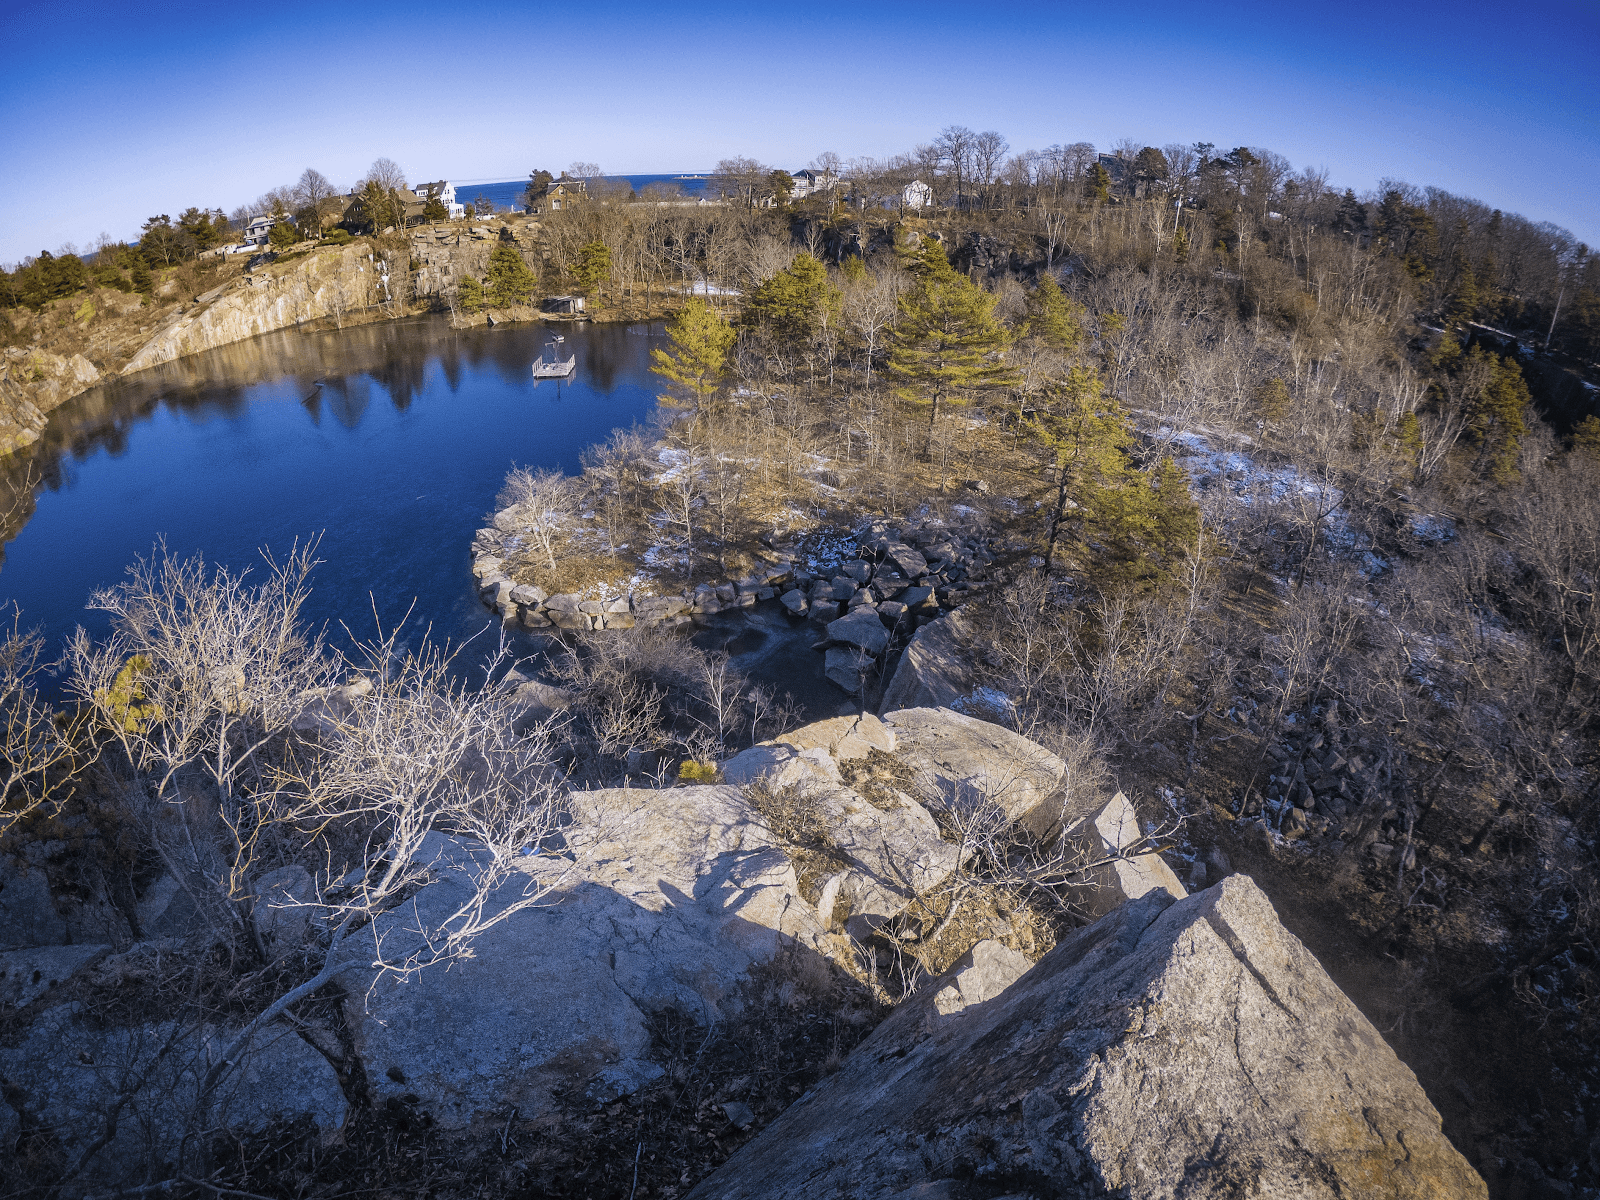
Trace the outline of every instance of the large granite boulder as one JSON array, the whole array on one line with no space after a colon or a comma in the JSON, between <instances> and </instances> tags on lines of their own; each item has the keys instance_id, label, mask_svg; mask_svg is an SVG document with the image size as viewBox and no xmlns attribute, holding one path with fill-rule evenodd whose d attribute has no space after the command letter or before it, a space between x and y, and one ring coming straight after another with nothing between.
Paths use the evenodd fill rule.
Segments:
<instances>
[{"instance_id":1,"label":"large granite boulder","mask_svg":"<svg viewBox=\"0 0 1600 1200\"><path fill-rule=\"evenodd\" d=\"M826 627L828 637L834 642L859 649L866 654L875 656L882 653L888 646L889 634L875 610L870 608L858 607L844 616L829 622Z\"/></svg>"},{"instance_id":2,"label":"large granite boulder","mask_svg":"<svg viewBox=\"0 0 1600 1200\"><path fill-rule=\"evenodd\" d=\"M970 625L958 611L919 628L904 649L886 688L879 709L880 714L908 708L949 708L972 693L978 682L972 668L973 652Z\"/></svg>"},{"instance_id":3,"label":"large granite boulder","mask_svg":"<svg viewBox=\"0 0 1600 1200\"><path fill-rule=\"evenodd\" d=\"M1249 1195L1305 1198L1374 1197L1408 1200L1487 1197L1483 1182L1441 1132L1439 1117L1412 1074L1300 943L1283 928L1266 898L1247 877L1233 876L1203 893L1176 902L1159 890L1132 901L1067 939L997 996L962 1005L965 981L924 987L851 1054L840 1071L804 1097L692 1192L690 1200L997 1195L1207 1200Z\"/></svg>"},{"instance_id":4,"label":"large granite boulder","mask_svg":"<svg viewBox=\"0 0 1600 1200\"><path fill-rule=\"evenodd\" d=\"M841 762L866 757L875 749L891 754L896 748L895 734L880 719L868 712L852 716L840 716L817 721L783 734L773 740L804 750L816 747L825 748L832 757Z\"/></svg>"},{"instance_id":5,"label":"large granite boulder","mask_svg":"<svg viewBox=\"0 0 1600 1200\"><path fill-rule=\"evenodd\" d=\"M658 790L622 789L574 794L575 819L564 855L527 855L520 863L525 876L504 886L486 912L502 911L530 886L554 886L546 905L517 912L475 939L470 958L405 977L376 976L358 960L344 974L354 1040L376 1102L411 1094L443 1127L463 1128L480 1116L502 1120L511 1107L535 1113L560 1095L570 1102L600 1103L628 1093L661 1074L650 1058L645 1013L673 1005L709 1025L738 1006L738 987L749 966L772 957L786 940L814 946L824 933L800 892L794 866L736 787L708 786ZM410 903L375 923L390 955L403 954L417 927L441 920L467 900L475 863L463 844L437 836L424 847L434 878Z\"/></svg>"},{"instance_id":6,"label":"large granite boulder","mask_svg":"<svg viewBox=\"0 0 1600 1200\"><path fill-rule=\"evenodd\" d=\"M997 804L1009 820L1044 834L1057 825L1081 798L1064 796L1062 786L1066 766L1059 757L1004 727L944 708L913 708L887 712L882 720L895 731L898 756L913 769L919 788L930 803L961 811L980 804Z\"/></svg>"}]
</instances>

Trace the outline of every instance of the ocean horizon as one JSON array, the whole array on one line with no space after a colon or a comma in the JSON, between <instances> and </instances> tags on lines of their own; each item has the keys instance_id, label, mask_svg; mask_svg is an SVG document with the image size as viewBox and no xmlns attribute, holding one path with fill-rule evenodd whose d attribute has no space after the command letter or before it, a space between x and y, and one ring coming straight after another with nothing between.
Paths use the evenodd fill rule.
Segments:
<instances>
[{"instance_id":1,"label":"ocean horizon","mask_svg":"<svg viewBox=\"0 0 1600 1200\"><path fill-rule=\"evenodd\" d=\"M527 187L528 179L520 179L486 183L456 184L456 201L469 206L480 196L490 201L497 211L523 208L522 195ZM605 180L626 181L638 193L651 184L665 183L678 185L686 198L697 198L705 193L711 172L697 174L647 174L603 176Z\"/></svg>"}]
</instances>

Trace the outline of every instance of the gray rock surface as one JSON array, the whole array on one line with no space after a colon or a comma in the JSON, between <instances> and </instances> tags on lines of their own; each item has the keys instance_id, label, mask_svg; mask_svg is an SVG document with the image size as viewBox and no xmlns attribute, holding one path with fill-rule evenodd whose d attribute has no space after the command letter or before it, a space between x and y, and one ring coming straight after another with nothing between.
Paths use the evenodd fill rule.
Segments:
<instances>
[{"instance_id":1,"label":"gray rock surface","mask_svg":"<svg viewBox=\"0 0 1600 1200\"><path fill-rule=\"evenodd\" d=\"M413 1093L445 1128L463 1128L480 1115L501 1120L512 1105L533 1112L559 1092L569 1100L598 1103L632 1091L661 1073L651 1060L644 1014L673 1004L707 1022L738 1006L738 985L751 964L771 958L786 937L812 945L823 932L800 893L793 865L735 787L713 786L661 790L617 790L574 794L577 823L568 833L569 856L529 856L522 865L530 879L560 884L549 905L519 912L475 940L472 957L404 980L375 977L358 962L342 976L351 994L349 1018L376 1102ZM472 868L459 843L431 838L439 876L414 901L424 921L454 911L468 893L455 867ZM400 950L415 919L401 910L378 921L376 932ZM502 907L523 890L516 881L495 902Z\"/></svg>"},{"instance_id":2,"label":"gray rock surface","mask_svg":"<svg viewBox=\"0 0 1600 1200\"><path fill-rule=\"evenodd\" d=\"M0 1047L0 1075L8 1084L8 1098L26 1114L33 1125L51 1133L72 1156L94 1141L104 1129L104 1120L125 1080L147 1075L147 1081L120 1112L114 1137L72 1184L77 1189L140 1183L152 1148L159 1160L176 1152L193 1111L198 1078L238 1031L209 1026L185 1029L172 1022L119 1028L85 1020L74 1002L47 1010L16 1045ZM323 1135L335 1134L345 1122L346 1102L331 1064L285 1024L262 1030L238 1068L225 1078L205 1127L258 1130L273 1122L309 1115Z\"/></svg>"},{"instance_id":3,"label":"gray rock surface","mask_svg":"<svg viewBox=\"0 0 1600 1200\"><path fill-rule=\"evenodd\" d=\"M1483 1182L1440 1131L1440 1119L1412 1074L1279 920L1250 879L1236 876L1181 902L1152 891L1068 938L1004 992L945 1017L937 1002L951 984L923 988L850 1055L839 1072L801 1099L690 1194L693 1200L799 1197L955 1196L956 1180L981 1180L983 1194L1205 1200L1245 1196L1315 1198L1382 1196L1398 1200L1487 1197Z\"/></svg>"},{"instance_id":4,"label":"gray rock surface","mask_svg":"<svg viewBox=\"0 0 1600 1200\"><path fill-rule=\"evenodd\" d=\"M852 864L827 883L834 889L826 907L819 900L818 915L830 929L842 926L854 939L863 939L910 904L914 897L944 882L954 872L960 855L957 846L942 839L936 822L923 806L906 797L892 809L876 806L848 788L819 789L811 798L836 849ZM848 905L848 917L841 916L840 901Z\"/></svg>"},{"instance_id":5,"label":"gray rock surface","mask_svg":"<svg viewBox=\"0 0 1600 1200\"><path fill-rule=\"evenodd\" d=\"M31 1003L54 988L69 981L75 974L104 958L113 948L108 945L70 945L33 947L0 953L0 1005L19 1007Z\"/></svg>"},{"instance_id":6,"label":"gray rock surface","mask_svg":"<svg viewBox=\"0 0 1600 1200\"><path fill-rule=\"evenodd\" d=\"M1155 889L1163 889L1178 900L1188 894L1175 874L1158 853L1147 852L1105 862L1095 870L1092 886L1083 890L1081 901L1090 916L1098 917L1128 900L1137 898ZM1127 853L1138 845L1142 837L1136 810L1120 790L1100 811L1086 821L1075 834L1091 859Z\"/></svg>"},{"instance_id":7,"label":"gray rock surface","mask_svg":"<svg viewBox=\"0 0 1600 1200\"><path fill-rule=\"evenodd\" d=\"M817 747L825 749L832 757L841 762L867 757L873 749L893 753L897 744L894 732L877 717L867 712L853 716L841 716L813 722L772 739L802 750Z\"/></svg>"},{"instance_id":8,"label":"gray rock surface","mask_svg":"<svg viewBox=\"0 0 1600 1200\"><path fill-rule=\"evenodd\" d=\"M971 667L972 653L970 628L960 613L952 613L943 619L931 622L916 631L903 652L884 694L878 711L883 714L899 709L949 707L959 699L971 693L976 681Z\"/></svg>"},{"instance_id":9,"label":"gray rock surface","mask_svg":"<svg viewBox=\"0 0 1600 1200\"><path fill-rule=\"evenodd\" d=\"M896 733L899 757L912 767L923 793L955 810L988 801L999 805L1010 820L1043 830L1061 818L1066 801L1060 789L1066 766L1055 754L1000 726L944 708L914 708L890 711L882 718Z\"/></svg>"},{"instance_id":10,"label":"gray rock surface","mask_svg":"<svg viewBox=\"0 0 1600 1200\"><path fill-rule=\"evenodd\" d=\"M868 676L875 664L875 660L866 652L851 646L835 646L827 648L824 658L824 673L826 678L851 696L857 696L863 693ZM881 632L882 628L874 614L868 613L873 623Z\"/></svg>"},{"instance_id":11,"label":"gray rock surface","mask_svg":"<svg viewBox=\"0 0 1600 1200\"><path fill-rule=\"evenodd\" d=\"M256 883L257 895L253 911L253 918L264 949L270 957L277 958L298 948L307 939L311 924L311 909L307 906L314 899L315 890L312 878L302 866L290 865L264 874Z\"/></svg>"},{"instance_id":12,"label":"gray rock surface","mask_svg":"<svg viewBox=\"0 0 1600 1200\"><path fill-rule=\"evenodd\" d=\"M859 607L846 615L828 623L826 627L828 637L835 642L855 647L873 656L881 654L888 644L889 636L875 610Z\"/></svg>"},{"instance_id":13,"label":"gray rock surface","mask_svg":"<svg viewBox=\"0 0 1600 1200\"><path fill-rule=\"evenodd\" d=\"M897 542L890 544L884 551L883 562L908 579L914 579L927 574L928 564L924 557L913 548L903 543Z\"/></svg>"},{"instance_id":14,"label":"gray rock surface","mask_svg":"<svg viewBox=\"0 0 1600 1200\"><path fill-rule=\"evenodd\" d=\"M1031 968L1032 964L1025 955L994 940L985 940L976 944L947 972L933 996L932 1006L940 1016L951 1016L975 1004L986 1002L998 996Z\"/></svg>"},{"instance_id":15,"label":"gray rock surface","mask_svg":"<svg viewBox=\"0 0 1600 1200\"><path fill-rule=\"evenodd\" d=\"M67 922L56 909L45 872L41 867L25 865L8 856L0 856L0 948L56 945L68 940Z\"/></svg>"}]
</instances>

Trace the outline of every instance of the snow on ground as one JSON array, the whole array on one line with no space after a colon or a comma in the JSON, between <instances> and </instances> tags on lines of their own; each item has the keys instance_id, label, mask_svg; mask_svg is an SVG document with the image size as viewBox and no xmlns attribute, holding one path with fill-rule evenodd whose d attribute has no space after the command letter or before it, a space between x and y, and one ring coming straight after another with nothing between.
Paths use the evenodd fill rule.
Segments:
<instances>
[{"instance_id":1,"label":"snow on ground","mask_svg":"<svg viewBox=\"0 0 1600 1200\"><path fill-rule=\"evenodd\" d=\"M1454 540L1457 534L1456 523L1445 515L1431 514L1414 514L1408 523L1408 527L1413 534L1424 541L1442 543Z\"/></svg>"},{"instance_id":2,"label":"snow on ground","mask_svg":"<svg viewBox=\"0 0 1600 1200\"><path fill-rule=\"evenodd\" d=\"M1351 526L1342 491L1334 485L1312 478L1291 464L1264 467L1248 450L1255 445L1250 437L1222 434L1209 430L1179 432L1164 424L1155 431L1156 440L1167 445L1175 462L1187 472L1197 501L1208 491L1222 488L1230 502L1244 508L1268 507L1295 502L1324 514L1324 534L1329 544L1347 555L1361 559L1363 574L1380 574L1389 565L1371 550L1368 537ZM1225 439L1234 442L1240 449L1218 450L1214 443Z\"/></svg>"},{"instance_id":3,"label":"snow on ground","mask_svg":"<svg viewBox=\"0 0 1600 1200\"><path fill-rule=\"evenodd\" d=\"M688 451L670 448L659 449L657 461L667 468L654 478L656 483L668 483L683 470L689 459Z\"/></svg>"}]
</instances>

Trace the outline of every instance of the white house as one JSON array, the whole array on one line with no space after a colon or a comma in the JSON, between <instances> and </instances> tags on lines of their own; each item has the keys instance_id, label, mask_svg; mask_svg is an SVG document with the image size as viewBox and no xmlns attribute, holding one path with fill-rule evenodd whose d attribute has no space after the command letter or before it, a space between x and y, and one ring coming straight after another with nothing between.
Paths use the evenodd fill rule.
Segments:
<instances>
[{"instance_id":1,"label":"white house","mask_svg":"<svg viewBox=\"0 0 1600 1200\"><path fill-rule=\"evenodd\" d=\"M267 246L271 228L275 222L275 218L271 214L252 217L247 224L240 245L249 246Z\"/></svg>"},{"instance_id":2,"label":"white house","mask_svg":"<svg viewBox=\"0 0 1600 1200\"><path fill-rule=\"evenodd\" d=\"M792 199L800 199L818 192L830 190L837 186L838 179L832 172L803 170L792 173L793 183Z\"/></svg>"},{"instance_id":3,"label":"white house","mask_svg":"<svg viewBox=\"0 0 1600 1200\"><path fill-rule=\"evenodd\" d=\"M921 180L914 180L903 189L902 198L902 207L910 209L918 209L932 204L933 193L931 186Z\"/></svg>"},{"instance_id":4,"label":"white house","mask_svg":"<svg viewBox=\"0 0 1600 1200\"><path fill-rule=\"evenodd\" d=\"M413 190L424 203L437 198L448 211L449 218L453 220L460 219L465 215L465 206L457 201L454 185L446 180L420 184Z\"/></svg>"}]
</instances>

